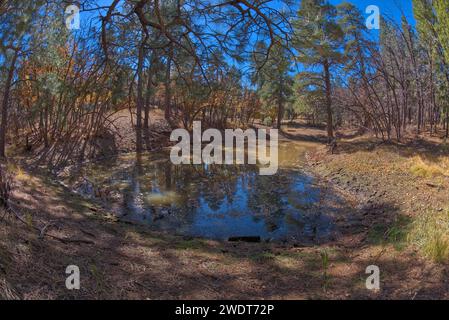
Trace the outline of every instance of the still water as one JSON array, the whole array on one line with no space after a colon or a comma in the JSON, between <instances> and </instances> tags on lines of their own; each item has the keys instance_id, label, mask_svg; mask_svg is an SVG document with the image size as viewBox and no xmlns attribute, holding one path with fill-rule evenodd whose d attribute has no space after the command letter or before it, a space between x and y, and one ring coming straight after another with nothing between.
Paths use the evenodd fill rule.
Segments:
<instances>
[{"instance_id":1,"label":"still water","mask_svg":"<svg viewBox=\"0 0 449 320\"><path fill-rule=\"evenodd\" d=\"M146 224L150 228L182 235L224 240L230 237L249 236L258 236L265 240L312 240L326 237L332 230L332 220L321 212L314 210L315 204L319 202L322 190L314 183L314 179L303 171L304 158L306 151L313 147L308 145L281 141L279 145L279 170L275 176L260 176L257 165L172 165L167 152L152 153L138 157L134 154L123 155L106 163L89 165L83 172L83 179L74 184L75 189L86 196L98 198L108 209L113 211L123 220Z\"/></svg>"}]
</instances>

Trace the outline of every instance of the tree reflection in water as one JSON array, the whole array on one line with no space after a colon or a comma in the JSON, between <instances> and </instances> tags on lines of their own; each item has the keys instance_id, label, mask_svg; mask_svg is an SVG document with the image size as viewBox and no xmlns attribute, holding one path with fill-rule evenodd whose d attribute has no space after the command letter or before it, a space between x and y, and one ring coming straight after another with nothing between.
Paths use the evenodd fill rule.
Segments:
<instances>
[{"instance_id":1,"label":"tree reflection in water","mask_svg":"<svg viewBox=\"0 0 449 320\"><path fill-rule=\"evenodd\" d=\"M275 176L260 176L256 165L172 165L166 153L136 156L124 156L113 163L87 168L86 175L116 196L108 200L109 207L121 215L121 219L146 223L150 227L179 234L217 239L226 239L232 236L259 236L265 239L300 239L325 236L331 231L332 226L331 219L310 209L320 199L320 189L313 184L313 179L301 171L300 163L304 153L304 148L297 149L289 145L280 148L280 169Z\"/></svg>"}]
</instances>

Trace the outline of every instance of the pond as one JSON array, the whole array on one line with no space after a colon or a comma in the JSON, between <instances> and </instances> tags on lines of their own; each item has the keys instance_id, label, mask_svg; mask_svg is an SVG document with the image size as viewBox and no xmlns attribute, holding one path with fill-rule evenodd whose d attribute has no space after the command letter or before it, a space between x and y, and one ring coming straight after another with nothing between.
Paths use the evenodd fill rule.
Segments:
<instances>
[{"instance_id":1,"label":"pond","mask_svg":"<svg viewBox=\"0 0 449 320\"><path fill-rule=\"evenodd\" d=\"M234 237L259 237L264 240L311 240L327 237L333 229L332 218L312 208L320 201L322 191L311 176L303 172L305 152L314 146L299 143L279 141L279 169L277 174L272 176L260 176L257 165L174 165L170 162L168 151L137 156L133 154L122 155L111 161L89 165L84 169L82 181L72 185L79 193L100 199L106 208L116 213L122 220L145 224L150 228L187 236L224 240Z\"/></svg>"}]
</instances>

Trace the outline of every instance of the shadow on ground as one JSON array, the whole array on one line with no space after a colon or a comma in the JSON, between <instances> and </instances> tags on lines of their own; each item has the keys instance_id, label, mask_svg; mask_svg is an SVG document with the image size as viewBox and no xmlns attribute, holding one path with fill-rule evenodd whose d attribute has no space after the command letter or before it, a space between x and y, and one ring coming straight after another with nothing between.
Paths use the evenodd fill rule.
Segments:
<instances>
[{"instance_id":1,"label":"shadow on ground","mask_svg":"<svg viewBox=\"0 0 449 320\"><path fill-rule=\"evenodd\" d=\"M28 181L15 198L16 207L29 223L28 227L9 216L0 221L0 230L4 236L0 241L0 279L4 280L0 288L0 298L17 297L27 299L267 299L311 299L442 298L446 297L447 285L441 280L444 274L441 270L428 269L420 259L394 251L386 253L383 247L389 243L374 243L367 233L386 209L392 217L398 212L388 202L370 210L362 210L367 217L353 215L353 219L343 219L338 239L312 246L269 243L250 244L246 243L233 243L187 238L151 231L141 226L119 223L90 203L68 193L61 186L43 184L38 178ZM365 268L372 264L378 265L382 272L382 289L378 294L365 289ZM29 226L34 225L41 227L50 221L54 223L46 232L68 239L81 238L90 240L95 244L66 243L46 237L42 238ZM78 292L65 289L65 268L69 265L78 265L81 271L81 288ZM323 253L329 257L329 265L323 262ZM391 239L382 229L380 238ZM342 212L355 210L349 204Z\"/></svg>"}]
</instances>

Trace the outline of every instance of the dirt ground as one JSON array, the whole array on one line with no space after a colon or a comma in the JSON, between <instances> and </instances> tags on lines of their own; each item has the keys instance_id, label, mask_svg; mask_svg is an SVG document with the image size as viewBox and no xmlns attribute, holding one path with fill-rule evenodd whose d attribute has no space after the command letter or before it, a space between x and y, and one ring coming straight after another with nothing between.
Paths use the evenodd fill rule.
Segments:
<instances>
[{"instance_id":1,"label":"dirt ground","mask_svg":"<svg viewBox=\"0 0 449 320\"><path fill-rule=\"evenodd\" d=\"M116 150L121 153L134 152L136 143L135 134L135 129L134 127L136 119L136 115L134 110L122 109L115 114L111 119L114 124L112 129L116 136ZM163 111L159 109L152 109L150 112L150 129L148 133L144 127L143 132L143 137L144 149L150 151L157 150L168 143L169 134L167 133L172 131L171 130L165 120Z\"/></svg>"},{"instance_id":2,"label":"dirt ground","mask_svg":"<svg viewBox=\"0 0 449 320\"><path fill-rule=\"evenodd\" d=\"M306 245L286 243L233 243L174 236L149 230L139 226L120 222L97 205L73 194L41 173L16 168L11 202L14 210L21 218L21 222L11 213L0 214L0 298L5 299L444 299L449 298L449 288L446 264L433 262L404 240L401 233L410 219L426 210L447 210L449 203L447 190L449 183L447 177L438 178L418 177L410 172L410 165L417 155L433 159L436 152L446 152L439 143L425 140L418 144L383 144L370 137L342 138L334 154L328 153L324 145L325 131L297 123L284 128L284 139L317 142L317 151L308 155L308 169L332 190L346 195L351 205L346 208L356 219L341 221L342 234L332 241L318 245ZM81 272L81 290L68 291L65 286L67 265L78 265ZM380 266L381 289L376 292L365 289L366 269L370 265ZM391 229L399 230L392 235Z\"/></svg>"}]
</instances>

